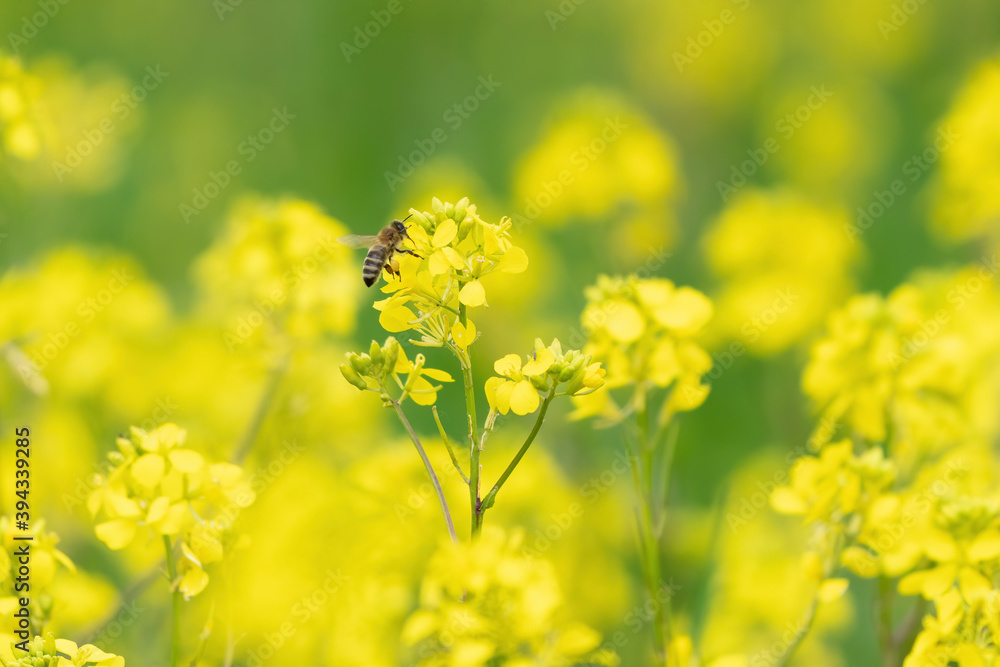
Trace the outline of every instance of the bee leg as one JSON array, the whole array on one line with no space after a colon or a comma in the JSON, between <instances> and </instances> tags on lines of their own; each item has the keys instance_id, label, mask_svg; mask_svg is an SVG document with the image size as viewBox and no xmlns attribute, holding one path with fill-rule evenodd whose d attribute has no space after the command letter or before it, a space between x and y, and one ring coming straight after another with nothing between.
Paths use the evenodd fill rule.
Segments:
<instances>
[{"instance_id":1,"label":"bee leg","mask_svg":"<svg viewBox=\"0 0 1000 667\"><path fill-rule=\"evenodd\" d=\"M422 258L423 257L411 250L403 248L400 248L395 251L398 252L408 254L418 258Z\"/></svg>"}]
</instances>

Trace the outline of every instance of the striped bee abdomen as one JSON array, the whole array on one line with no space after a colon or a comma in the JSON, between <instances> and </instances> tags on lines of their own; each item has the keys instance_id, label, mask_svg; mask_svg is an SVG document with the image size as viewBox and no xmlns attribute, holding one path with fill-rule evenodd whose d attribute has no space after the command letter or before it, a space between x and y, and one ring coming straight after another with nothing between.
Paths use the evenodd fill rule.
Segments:
<instances>
[{"instance_id":1,"label":"striped bee abdomen","mask_svg":"<svg viewBox=\"0 0 1000 667\"><path fill-rule=\"evenodd\" d=\"M369 251L366 257L363 268L363 278L366 286L372 286L377 280L386 262L387 248L382 245L373 245Z\"/></svg>"}]
</instances>

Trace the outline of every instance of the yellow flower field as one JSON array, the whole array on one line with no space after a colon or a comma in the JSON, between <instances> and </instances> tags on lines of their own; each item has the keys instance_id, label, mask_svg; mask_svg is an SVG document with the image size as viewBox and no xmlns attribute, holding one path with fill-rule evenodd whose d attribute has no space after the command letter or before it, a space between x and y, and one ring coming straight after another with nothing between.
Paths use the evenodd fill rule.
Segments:
<instances>
[{"instance_id":1,"label":"yellow flower field","mask_svg":"<svg viewBox=\"0 0 1000 667\"><path fill-rule=\"evenodd\" d=\"M44 667L262 667L269 665L452 667L1000 667L1000 6L918 0L705 0L695 3L550 1L468 4L290 2L75 3L68 0L10 0L0 8L0 520L0 665Z\"/></svg>"}]
</instances>

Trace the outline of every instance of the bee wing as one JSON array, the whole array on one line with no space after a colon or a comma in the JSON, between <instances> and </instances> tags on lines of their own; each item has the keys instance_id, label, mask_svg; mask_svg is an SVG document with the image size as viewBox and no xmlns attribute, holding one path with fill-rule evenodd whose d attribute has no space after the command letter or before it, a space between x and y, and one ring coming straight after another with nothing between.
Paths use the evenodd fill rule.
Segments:
<instances>
[{"instance_id":1,"label":"bee wing","mask_svg":"<svg viewBox=\"0 0 1000 667\"><path fill-rule=\"evenodd\" d=\"M339 243L345 246L358 249L369 248L374 244L378 237L375 235L367 235L350 234L341 236L337 239Z\"/></svg>"}]
</instances>

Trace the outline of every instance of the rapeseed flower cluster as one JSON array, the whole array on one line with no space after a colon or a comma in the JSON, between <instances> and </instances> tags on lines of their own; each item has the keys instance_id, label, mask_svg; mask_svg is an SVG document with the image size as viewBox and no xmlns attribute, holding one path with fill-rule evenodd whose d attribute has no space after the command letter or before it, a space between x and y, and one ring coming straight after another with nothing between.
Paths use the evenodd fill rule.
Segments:
<instances>
[{"instance_id":1,"label":"rapeseed flower cluster","mask_svg":"<svg viewBox=\"0 0 1000 667\"><path fill-rule=\"evenodd\" d=\"M0 153L3 157L12 156L24 160L34 159L40 151L40 132L33 108L41 83L37 78L26 72L18 59L4 54L0 54L0 145L2 149Z\"/></svg>"},{"instance_id":2,"label":"rapeseed flower cluster","mask_svg":"<svg viewBox=\"0 0 1000 667\"><path fill-rule=\"evenodd\" d=\"M841 304L854 287L850 272L860 255L859 246L852 243L844 228L852 223L845 211L816 204L798 195L785 192L747 191L734 198L703 237L703 250L709 265L721 281L720 290L714 298L719 314L709 332L715 341L736 341L754 354L770 355L791 347L817 330L831 309Z\"/></svg>"},{"instance_id":3,"label":"rapeseed flower cluster","mask_svg":"<svg viewBox=\"0 0 1000 667\"><path fill-rule=\"evenodd\" d=\"M996 185L1000 177L1000 130L992 120L1000 106L1000 60L992 59L979 65L964 85L947 116L942 120L939 135L947 134L949 140L936 147L940 150L940 171L937 184L934 219L937 229L952 241L963 241L986 236L994 245L1000 238L1000 197Z\"/></svg>"},{"instance_id":4,"label":"rapeseed flower cluster","mask_svg":"<svg viewBox=\"0 0 1000 667\"><path fill-rule=\"evenodd\" d=\"M118 437L118 450L108 455L115 467L89 497L86 505L97 522L95 529L98 538L113 550L124 549L145 531L177 542L180 553L178 579L170 584L189 598L201 592L209 581L204 565L222 560L223 548L234 517L253 502L254 495L239 466L228 463L209 463L202 454L185 446L186 432L170 422L149 432L133 427L128 437Z\"/></svg>"},{"instance_id":5,"label":"rapeseed flower cluster","mask_svg":"<svg viewBox=\"0 0 1000 667\"><path fill-rule=\"evenodd\" d=\"M883 650L895 654L912 644L905 666L937 664L981 665L996 652L998 635L994 605L1000 594L995 581L1000 568L1000 507L992 489L996 472L988 447L997 430L989 406L1000 396L994 359L998 350L996 341L982 334L982 327L1000 314L987 262L953 273L923 274L886 296L858 295L831 316L826 336L815 343L803 380L803 389L812 398L824 424L811 439L812 450L793 465L790 483L773 490L770 503L780 512L799 515L815 530L805 569L820 572L824 582L817 588L816 603L824 602L824 586L847 580L826 578L842 567L862 577L879 577ZM933 604L931 615L920 603L910 603L910 622L892 617L896 592L904 596L919 596Z\"/></svg>"},{"instance_id":6,"label":"rapeseed flower cluster","mask_svg":"<svg viewBox=\"0 0 1000 667\"><path fill-rule=\"evenodd\" d=\"M509 534L491 525L485 529L480 540L472 544L444 546L431 558L420 591L420 607L407 619L402 632L403 642L412 647L421 667L471 667L493 663L509 665L618 665L618 657L606 649L600 650L601 635L581 623L568 623L561 618L562 595L551 563L523 554L524 534L520 530Z\"/></svg>"},{"instance_id":7,"label":"rapeseed flower cluster","mask_svg":"<svg viewBox=\"0 0 1000 667\"><path fill-rule=\"evenodd\" d=\"M41 636L37 636L26 645L27 650L13 648L13 657L7 658L0 654L0 665L7 667L125 667L125 661L122 657L106 652L91 644L79 646L73 641L65 639L56 639L51 632Z\"/></svg>"},{"instance_id":8,"label":"rapeseed flower cluster","mask_svg":"<svg viewBox=\"0 0 1000 667\"><path fill-rule=\"evenodd\" d=\"M314 204L298 200L267 200L250 197L237 203L230 214L224 231L209 250L197 261L196 273L201 292L201 307L206 315L223 319L227 328L225 342L231 351L247 341L267 341L286 336L308 340L327 332L346 334L354 329L355 303L360 289L356 279L357 267L346 248L337 244L335 240L347 230L340 222L326 215Z\"/></svg>"},{"instance_id":9,"label":"rapeseed flower cluster","mask_svg":"<svg viewBox=\"0 0 1000 667\"><path fill-rule=\"evenodd\" d=\"M553 113L542 137L522 158L515 172L515 205L520 214L514 219L518 224L539 223L550 225L562 225L581 220L587 222L614 220L619 231L611 241L636 243L643 252L648 247L673 246L675 234L672 207L681 190L678 154L673 141L642 113L624 100L605 92L591 90L582 92Z\"/></svg>"},{"instance_id":10,"label":"rapeseed flower cluster","mask_svg":"<svg viewBox=\"0 0 1000 667\"><path fill-rule=\"evenodd\" d=\"M587 304L580 319L589 337L582 351L607 368L604 386L582 397L575 398L576 417L602 416L615 422L645 408L646 394L656 388L670 388L670 395L663 407L662 419L665 424L673 414L692 410L703 404L710 387L701 380L712 367L712 359L696 340L713 314L713 305L705 295L691 287L677 286L667 279L646 279L599 276L597 284L586 289ZM624 387L630 389L621 405L612 397L612 390Z\"/></svg>"},{"instance_id":11,"label":"rapeseed flower cluster","mask_svg":"<svg viewBox=\"0 0 1000 667\"><path fill-rule=\"evenodd\" d=\"M41 633L53 618L57 605L64 605L66 601L55 599L53 584L58 571L62 569L76 573L76 568L67 555L57 548L60 537L46 528L45 520L36 520L28 531L16 530L14 521L7 516L0 516L0 611L0 660L11 658L10 648L12 643L20 641L14 630L24 630L18 626L19 619L13 615L20 606L19 600L25 597L25 584L30 584L29 631L33 634ZM19 571L22 561L23 551L26 544L30 545L28 560L30 567L30 577L24 577Z\"/></svg>"}]
</instances>

